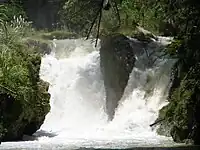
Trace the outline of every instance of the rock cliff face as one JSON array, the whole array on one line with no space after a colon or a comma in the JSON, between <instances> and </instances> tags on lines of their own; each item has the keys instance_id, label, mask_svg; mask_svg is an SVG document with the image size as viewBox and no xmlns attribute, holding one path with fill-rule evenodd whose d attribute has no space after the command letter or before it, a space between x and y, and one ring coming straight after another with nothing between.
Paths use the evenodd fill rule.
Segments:
<instances>
[{"instance_id":1,"label":"rock cliff face","mask_svg":"<svg viewBox=\"0 0 200 150\"><path fill-rule=\"evenodd\" d=\"M190 44L196 48L197 52L195 53L190 51L190 46L188 45L188 41L174 41L167 49L170 53L179 52L188 51L187 57L179 57L179 59L175 65L173 71L174 76L172 82L171 91L170 89L168 100L169 104L161 109L159 114L159 119L165 119L161 123L158 129L158 133L162 135L168 136L172 136L175 142L190 142L199 145L200 143L200 93L200 73L199 52L198 45Z\"/></svg>"},{"instance_id":2,"label":"rock cliff face","mask_svg":"<svg viewBox=\"0 0 200 150\"><path fill-rule=\"evenodd\" d=\"M200 111L200 95L199 78L200 80L199 64L197 64L192 72L189 72L185 78L186 79L181 79L176 88L172 89L169 99L169 104L160 110L160 118L164 118L165 119L161 124L158 130L158 133L162 135L172 136L175 142L185 142L189 141L195 144L200 144L200 119L199 115Z\"/></svg>"},{"instance_id":3,"label":"rock cliff face","mask_svg":"<svg viewBox=\"0 0 200 150\"><path fill-rule=\"evenodd\" d=\"M114 116L115 110L116 107L117 109L118 103L118 102L121 98L122 97L129 78L129 74L130 74L134 66L135 61L134 50L131 46L131 42L128 38L123 35L117 34L118 35L113 35L105 37L101 41L100 56L100 60L101 68L104 78L104 82L106 93L106 110L109 117L109 120L112 120Z\"/></svg>"},{"instance_id":4,"label":"rock cliff face","mask_svg":"<svg viewBox=\"0 0 200 150\"><path fill-rule=\"evenodd\" d=\"M62 5L63 0L24 0L23 5L29 19L29 20L33 21L34 28L35 27L41 29L45 29L43 28L50 29L51 29L56 26L54 25L57 23L58 17L58 12L60 8Z\"/></svg>"}]
</instances>

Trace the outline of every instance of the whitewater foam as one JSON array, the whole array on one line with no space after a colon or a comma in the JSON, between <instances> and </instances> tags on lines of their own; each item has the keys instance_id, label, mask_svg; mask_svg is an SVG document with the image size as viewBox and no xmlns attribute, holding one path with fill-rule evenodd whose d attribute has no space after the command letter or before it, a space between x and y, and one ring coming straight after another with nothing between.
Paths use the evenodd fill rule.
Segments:
<instances>
[{"instance_id":1,"label":"whitewater foam","mask_svg":"<svg viewBox=\"0 0 200 150\"><path fill-rule=\"evenodd\" d=\"M100 70L99 59L99 52L93 48L92 52L86 50L89 45L90 50L92 46L87 44L84 49L74 45L74 50L71 50L65 58L55 58L55 52L54 56L50 55L45 56L42 60L41 73L41 78L51 83L49 91L51 94L51 111L47 116L44 123L40 129L50 132L51 131L58 134L58 137L75 138L102 139L108 139L117 138L121 139L124 137L133 138L142 137L159 137L149 126L156 119L158 111L162 106L166 105L166 92L170 79L170 70L173 64L173 61L168 59L157 59L152 66L148 68L140 67L144 61L149 61L145 53L137 57L139 58L137 63L130 76L130 79L126 88L125 93L116 112L115 119L111 122L107 122L107 116L104 111L105 105L105 94L103 82ZM160 49L154 46L154 49L149 49L148 52L157 51ZM150 94L146 92L151 91ZM159 57L154 55L153 57Z\"/></svg>"},{"instance_id":2,"label":"whitewater foam","mask_svg":"<svg viewBox=\"0 0 200 150\"><path fill-rule=\"evenodd\" d=\"M44 56L42 60L40 75L42 79L50 83L49 93L51 93L51 97L50 101L51 109L40 129L42 131L55 134L55 136L51 137L39 135L39 131L34 135L38 136L36 140L28 143L33 145L39 143L43 148L49 144L56 149L58 145L66 147L94 147L98 148L102 147L107 148L142 146L152 145L150 146L169 144L173 144L171 138L169 138L157 135L155 130L151 129L149 125L154 122L157 117L160 108L167 104L166 97L169 89L170 77L170 71L175 61L167 58L159 57L162 54L160 45L165 45L169 43L170 39L160 37L159 42L149 46L148 53L155 53L149 57L144 53L137 56L138 59L132 72L123 96L117 109L113 121L107 123L107 116L104 110L105 108L105 94L103 80L100 69L100 62L98 48L97 49L93 47L92 43L80 39L76 40L69 40L55 41L56 49L49 55ZM146 68L144 64L148 61L152 61L155 62Z\"/></svg>"}]
</instances>

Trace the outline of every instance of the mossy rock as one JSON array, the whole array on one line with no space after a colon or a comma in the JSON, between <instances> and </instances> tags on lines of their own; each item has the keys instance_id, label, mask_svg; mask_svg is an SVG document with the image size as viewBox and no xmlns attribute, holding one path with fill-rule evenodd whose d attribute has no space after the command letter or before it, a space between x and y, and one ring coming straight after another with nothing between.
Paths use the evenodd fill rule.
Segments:
<instances>
[{"instance_id":1,"label":"mossy rock","mask_svg":"<svg viewBox=\"0 0 200 150\"><path fill-rule=\"evenodd\" d=\"M178 51L181 47L183 43L183 41L181 40L176 40L172 41L172 43L168 45L165 49L165 52L171 56L177 56L178 55Z\"/></svg>"},{"instance_id":2,"label":"mossy rock","mask_svg":"<svg viewBox=\"0 0 200 150\"><path fill-rule=\"evenodd\" d=\"M170 102L169 104L161 109L159 113L159 119L163 118L165 119L161 124L157 131L158 131L159 134L168 136L171 135L175 142L184 142L188 139L194 141L194 144L200 144L200 115L199 117L200 111L200 64L196 64L198 65L193 66L191 70L186 74L184 76L181 80L180 85L171 92L171 95L169 100Z\"/></svg>"},{"instance_id":3,"label":"mossy rock","mask_svg":"<svg viewBox=\"0 0 200 150\"><path fill-rule=\"evenodd\" d=\"M20 43L16 42L10 47L6 45L0 45L2 50L0 57L0 97L0 112L1 118L0 123L1 127L0 131L1 139L2 141L6 141L21 140L24 133L30 135L37 131L41 125L42 125L46 115L49 111L50 107L49 103L50 95L48 92L48 83L42 81L39 77L39 73L41 60L41 56L36 49L37 48L30 47L22 41ZM33 129L32 124L36 124Z\"/></svg>"}]
</instances>

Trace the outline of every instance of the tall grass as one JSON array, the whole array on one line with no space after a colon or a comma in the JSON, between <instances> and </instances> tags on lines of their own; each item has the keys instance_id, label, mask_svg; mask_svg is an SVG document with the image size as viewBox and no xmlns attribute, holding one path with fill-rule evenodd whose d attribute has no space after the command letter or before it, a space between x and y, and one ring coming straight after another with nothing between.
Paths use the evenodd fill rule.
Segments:
<instances>
[{"instance_id":1,"label":"tall grass","mask_svg":"<svg viewBox=\"0 0 200 150\"><path fill-rule=\"evenodd\" d=\"M33 33L32 32L31 23L26 21L21 15L17 16L13 16L12 20L6 20L6 15L3 15L0 20L0 98L4 92L11 97L13 97L15 101L15 107L11 109L10 115L7 114L3 116L0 114L2 119L0 121L0 140L5 134L9 140L9 136L13 137L21 133L20 129L21 130L26 127L29 123L34 121L39 122L43 121L45 116L49 110L49 95L46 90L46 86L44 82L39 79L39 74L41 59L40 55L35 48L28 47L25 43L23 39ZM0 111L1 113L1 106Z\"/></svg>"},{"instance_id":2,"label":"tall grass","mask_svg":"<svg viewBox=\"0 0 200 150\"><path fill-rule=\"evenodd\" d=\"M23 60L29 55L28 51L26 51L26 46L23 44L22 39L25 34L26 34L26 30L29 30L30 26L20 15L19 17L15 17L9 22L4 21L4 19L1 19L0 34L0 86L1 88L6 87L3 89L11 89L8 91L14 91L10 94L17 93L22 92L21 88L26 86L31 83L29 83L28 78L29 73L28 75L27 62Z\"/></svg>"}]
</instances>

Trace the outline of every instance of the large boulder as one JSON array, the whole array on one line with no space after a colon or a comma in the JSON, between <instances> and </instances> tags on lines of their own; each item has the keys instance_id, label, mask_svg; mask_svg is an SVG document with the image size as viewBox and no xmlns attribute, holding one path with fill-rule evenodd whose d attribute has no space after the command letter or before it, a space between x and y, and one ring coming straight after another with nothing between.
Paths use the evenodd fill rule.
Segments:
<instances>
[{"instance_id":1,"label":"large boulder","mask_svg":"<svg viewBox=\"0 0 200 150\"><path fill-rule=\"evenodd\" d=\"M122 98L124 91L125 88L129 79L129 75L131 72L134 66L135 61L135 57L133 48L131 45L131 40L126 37L126 36L119 34L114 34L116 35L112 35L102 38L101 41L100 56L100 60L101 70L104 78L104 82L106 94L106 111L110 120L112 120L114 116L115 112L116 107L117 108L119 100Z\"/></svg>"}]
</instances>

